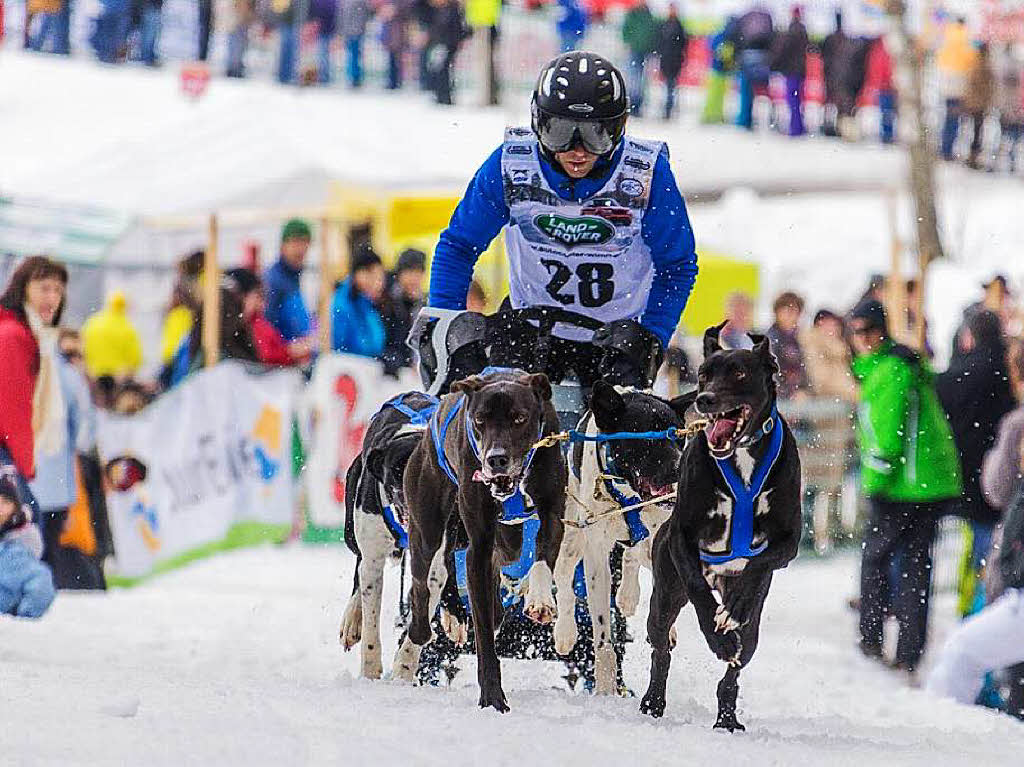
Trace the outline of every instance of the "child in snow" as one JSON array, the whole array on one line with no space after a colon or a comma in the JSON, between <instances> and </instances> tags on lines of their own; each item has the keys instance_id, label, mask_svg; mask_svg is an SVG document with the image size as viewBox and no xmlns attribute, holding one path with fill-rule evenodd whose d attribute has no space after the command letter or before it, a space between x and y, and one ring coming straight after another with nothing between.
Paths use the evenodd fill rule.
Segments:
<instances>
[{"instance_id":1,"label":"child in snow","mask_svg":"<svg viewBox=\"0 0 1024 767\"><path fill-rule=\"evenodd\" d=\"M42 552L42 539L37 527L30 522L14 485L4 477L0 482L0 612L26 618L39 618L45 613L55 598L55 591L50 570L40 559Z\"/></svg>"}]
</instances>

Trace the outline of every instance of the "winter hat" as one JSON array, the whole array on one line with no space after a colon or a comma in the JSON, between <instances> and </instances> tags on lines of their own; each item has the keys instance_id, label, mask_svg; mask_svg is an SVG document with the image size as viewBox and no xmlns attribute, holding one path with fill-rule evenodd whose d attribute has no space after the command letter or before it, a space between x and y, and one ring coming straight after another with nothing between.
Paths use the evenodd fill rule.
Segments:
<instances>
[{"instance_id":1,"label":"winter hat","mask_svg":"<svg viewBox=\"0 0 1024 767\"><path fill-rule=\"evenodd\" d=\"M380 257L368 243L364 243L358 247L352 258L350 269L352 273L365 269L371 268L377 265L382 265L382 261Z\"/></svg>"},{"instance_id":2,"label":"winter hat","mask_svg":"<svg viewBox=\"0 0 1024 767\"><path fill-rule=\"evenodd\" d=\"M861 319L867 321L866 330L881 330L884 334L888 335L887 319L884 307L879 301L871 300L864 300L851 311L850 320Z\"/></svg>"},{"instance_id":3,"label":"winter hat","mask_svg":"<svg viewBox=\"0 0 1024 767\"><path fill-rule=\"evenodd\" d=\"M294 238L302 238L310 240L312 236L310 225L304 219L294 218L287 221L282 228L281 240L283 241Z\"/></svg>"},{"instance_id":4,"label":"winter hat","mask_svg":"<svg viewBox=\"0 0 1024 767\"><path fill-rule=\"evenodd\" d=\"M412 248L407 248L399 254L396 267L396 274L400 274L404 271L413 270L425 271L426 263L426 254L418 249Z\"/></svg>"},{"instance_id":5,"label":"winter hat","mask_svg":"<svg viewBox=\"0 0 1024 767\"><path fill-rule=\"evenodd\" d=\"M234 283L233 287L240 295L245 296L252 292L260 287L260 280L253 271L245 268L236 268L225 271L224 276Z\"/></svg>"}]
</instances>

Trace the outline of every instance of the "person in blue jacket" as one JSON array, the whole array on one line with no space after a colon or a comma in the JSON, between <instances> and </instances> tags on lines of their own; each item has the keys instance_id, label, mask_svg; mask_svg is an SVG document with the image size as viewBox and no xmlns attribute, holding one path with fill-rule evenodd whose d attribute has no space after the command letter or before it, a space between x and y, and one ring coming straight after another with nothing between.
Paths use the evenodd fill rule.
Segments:
<instances>
[{"instance_id":1,"label":"person in blue jacket","mask_svg":"<svg viewBox=\"0 0 1024 767\"><path fill-rule=\"evenodd\" d=\"M310 336L313 329L312 319L303 301L300 289L300 281L311 240L311 230L309 224L301 219L290 219L282 229L280 258L264 274L264 287L266 294L266 318L280 333L286 342L290 342Z\"/></svg>"},{"instance_id":2,"label":"person in blue jacket","mask_svg":"<svg viewBox=\"0 0 1024 767\"><path fill-rule=\"evenodd\" d=\"M375 305L382 297L385 284L385 271L380 258L368 244L364 244L357 251L352 260L350 276L336 287L331 309L333 350L368 357L379 358L384 351L385 329L381 315Z\"/></svg>"},{"instance_id":3,"label":"person in blue jacket","mask_svg":"<svg viewBox=\"0 0 1024 767\"><path fill-rule=\"evenodd\" d=\"M504 142L477 171L436 247L430 276L429 307L463 310L475 262L503 227L510 266L509 295L490 336L490 364L543 370L556 379L563 378L561 367L571 367L585 389L600 375L617 383L649 386L692 290L697 273L694 233L663 142L636 139L624 133L629 107L623 77L611 62L595 53L571 52L558 56L543 68L532 96L532 128L509 128ZM537 328L517 310L540 307L568 310L602 326L596 330L555 323L545 361L524 358L535 346ZM629 374L609 376L623 360L633 366Z\"/></svg>"}]
</instances>

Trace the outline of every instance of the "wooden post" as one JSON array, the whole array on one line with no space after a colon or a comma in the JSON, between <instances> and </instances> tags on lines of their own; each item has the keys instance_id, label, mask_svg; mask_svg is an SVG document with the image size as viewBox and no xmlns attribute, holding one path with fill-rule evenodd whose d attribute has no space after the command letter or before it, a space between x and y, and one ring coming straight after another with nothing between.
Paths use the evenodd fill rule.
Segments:
<instances>
[{"instance_id":1,"label":"wooden post","mask_svg":"<svg viewBox=\"0 0 1024 767\"><path fill-rule=\"evenodd\" d=\"M217 216L215 212L209 216L208 228L208 240L205 252L203 280L203 299L202 310L203 314L202 341L205 368L213 367L219 361L220 319L220 276L217 257L218 235L218 225Z\"/></svg>"},{"instance_id":2,"label":"wooden post","mask_svg":"<svg viewBox=\"0 0 1024 767\"><path fill-rule=\"evenodd\" d=\"M926 277L930 260L928 251L922 250L918 257L918 284L913 308L915 315L912 331L914 348L924 355L926 350L926 327L925 304Z\"/></svg>"},{"instance_id":3,"label":"wooden post","mask_svg":"<svg viewBox=\"0 0 1024 767\"><path fill-rule=\"evenodd\" d=\"M891 245L890 254L890 273L885 292L891 334L896 342L907 342L906 301L906 284L902 274L902 243L899 236L898 217L898 194L896 190L890 190L887 195Z\"/></svg>"},{"instance_id":4,"label":"wooden post","mask_svg":"<svg viewBox=\"0 0 1024 767\"><path fill-rule=\"evenodd\" d=\"M332 240L336 240L337 227L326 216L320 219L320 246L321 254L318 316L319 344L322 352L329 350L331 345L331 309L333 298L333 283L335 271L334 266Z\"/></svg>"}]
</instances>

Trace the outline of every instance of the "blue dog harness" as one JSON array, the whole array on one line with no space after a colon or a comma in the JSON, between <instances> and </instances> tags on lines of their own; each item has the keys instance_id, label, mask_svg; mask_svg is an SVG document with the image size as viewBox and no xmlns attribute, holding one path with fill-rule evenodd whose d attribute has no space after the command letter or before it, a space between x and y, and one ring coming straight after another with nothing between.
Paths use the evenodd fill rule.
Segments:
<instances>
[{"instance_id":1,"label":"blue dog harness","mask_svg":"<svg viewBox=\"0 0 1024 767\"><path fill-rule=\"evenodd\" d=\"M727 554L715 554L700 551L699 555L702 562L709 564L722 564L736 559L755 557L767 548L768 540L757 546L753 546L754 505L763 490L766 481L780 454L783 440L783 430L779 425L778 414L775 407L762 427L759 435L753 436L747 444L752 444L765 435L770 437L768 450L755 467L749 488L744 482L733 464L727 459L714 459L716 464L734 500L730 537L730 547Z\"/></svg>"},{"instance_id":2,"label":"blue dog harness","mask_svg":"<svg viewBox=\"0 0 1024 767\"><path fill-rule=\"evenodd\" d=\"M422 410L417 410L405 402L410 393L405 392L383 404L378 412L382 412L389 407L393 408L404 415L409 419L408 425L426 428L439 406L439 400L431 395L422 393L416 393L429 401ZM384 519L394 537L399 548L405 549L409 546L408 532L388 502L382 486L378 482L378 495L383 512Z\"/></svg>"},{"instance_id":3,"label":"blue dog harness","mask_svg":"<svg viewBox=\"0 0 1024 767\"><path fill-rule=\"evenodd\" d=\"M611 453L610 443L618 439L674 439L674 429L670 429L664 432L627 432L588 434L585 425L593 415L588 413L580 423L577 428L569 432L568 443L596 443L596 458L601 480L608 495L622 508L643 502L626 481L616 482L614 477L619 475ZM633 546L649 537L650 532L642 520L640 509L632 509L622 514L629 534L628 546ZM570 465L576 480L580 479L574 460L569 460ZM670 431L673 436L667 436Z\"/></svg>"},{"instance_id":4,"label":"blue dog harness","mask_svg":"<svg viewBox=\"0 0 1024 767\"><path fill-rule=\"evenodd\" d=\"M446 457L444 447L449 427L462 409L465 402L464 394L444 416L443 423L436 413L430 420L430 429L438 464L450 479L453 484L458 485L458 477ZM521 524L532 518L536 518L536 512L528 506L521 488L517 486L513 495L501 501L502 510L498 521L503 524ZM477 461L481 460L480 450L466 408L465 415L465 426L471 449ZM524 460L523 477L525 478L536 452L536 447L531 447ZM543 422L538 432L538 440L543 434Z\"/></svg>"}]
</instances>

